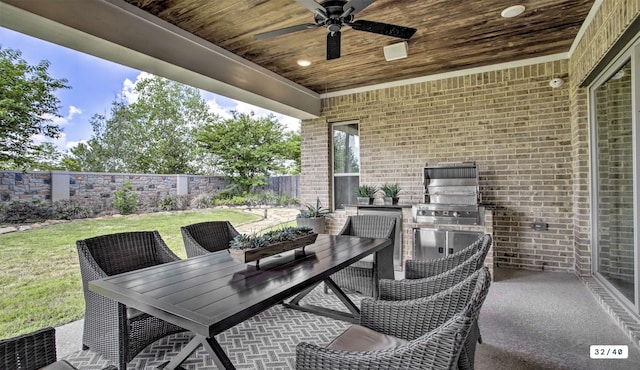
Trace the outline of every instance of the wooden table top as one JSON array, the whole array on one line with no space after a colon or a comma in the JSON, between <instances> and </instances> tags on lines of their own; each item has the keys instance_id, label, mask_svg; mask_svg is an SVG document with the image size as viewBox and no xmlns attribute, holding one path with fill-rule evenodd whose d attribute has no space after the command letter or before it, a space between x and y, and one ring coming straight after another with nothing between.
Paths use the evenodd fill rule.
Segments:
<instances>
[{"instance_id":1,"label":"wooden table top","mask_svg":"<svg viewBox=\"0 0 640 370\"><path fill-rule=\"evenodd\" d=\"M314 284L321 281L337 271L368 255L391 245L391 240L363 238L353 236L320 234L314 244L307 246L305 256L286 259L280 263L262 262L260 268L234 261L226 250L121 274L89 282L90 290L209 338L251 317Z\"/></svg>"}]
</instances>

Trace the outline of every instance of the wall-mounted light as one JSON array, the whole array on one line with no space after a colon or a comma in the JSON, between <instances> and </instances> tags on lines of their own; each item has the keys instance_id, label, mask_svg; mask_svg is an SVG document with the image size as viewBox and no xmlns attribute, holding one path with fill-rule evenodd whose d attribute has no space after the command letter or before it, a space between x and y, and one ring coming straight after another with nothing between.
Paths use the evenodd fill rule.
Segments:
<instances>
[{"instance_id":1,"label":"wall-mounted light","mask_svg":"<svg viewBox=\"0 0 640 370\"><path fill-rule=\"evenodd\" d=\"M551 80L550 79L549 85L553 88L557 88L561 87L564 83L564 80L561 78L555 78Z\"/></svg>"}]
</instances>

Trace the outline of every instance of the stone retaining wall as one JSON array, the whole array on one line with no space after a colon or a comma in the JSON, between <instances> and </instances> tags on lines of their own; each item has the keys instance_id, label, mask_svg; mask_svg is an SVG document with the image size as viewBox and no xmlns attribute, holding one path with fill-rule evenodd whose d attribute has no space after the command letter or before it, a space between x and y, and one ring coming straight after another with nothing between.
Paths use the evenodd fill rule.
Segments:
<instances>
[{"instance_id":1,"label":"stone retaining wall","mask_svg":"<svg viewBox=\"0 0 640 370\"><path fill-rule=\"evenodd\" d=\"M84 204L101 203L110 208L114 193L128 182L137 194L141 203L146 204L151 204L168 196L195 196L205 193L215 193L226 188L230 184L227 180L220 176L174 175L149 174L100 173L56 171L0 171L0 202L23 201L27 202L38 201L48 204L61 200L79 201ZM285 193L294 198L299 198L299 176L275 176L270 178L270 184L263 188L272 190L278 193Z\"/></svg>"},{"instance_id":2,"label":"stone retaining wall","mask_svg":"<svg viewBox=\"0 0 640 370\"><path fill-rule=\"evenodd\" d=\"M130 183L142 202L171 195L190 195L195 196L202 193L215 193L227 187L229 182L221 177L185 175L131 174L117 173L96 173L53 171L31 171L24 173L16 171L0 171L0 201L38 201L49 203L60 200L80 201L86 203L98 201L111 200L115 191L122 188L125 183Z\"/></svg>"}]
</instances>

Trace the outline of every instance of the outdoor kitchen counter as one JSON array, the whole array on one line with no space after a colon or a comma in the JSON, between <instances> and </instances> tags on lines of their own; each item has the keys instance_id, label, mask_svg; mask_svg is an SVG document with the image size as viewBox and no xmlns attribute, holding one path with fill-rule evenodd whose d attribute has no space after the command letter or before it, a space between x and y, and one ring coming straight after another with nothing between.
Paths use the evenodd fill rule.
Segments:
<instances>
[{"instance_id":1,"label":"outdoor kitchen counter","mask_svg":"<svg viewBox=\"0 0 640 370\"><path fill-rule=\"evenodd\" d=\"M387 204L375 204L371 205L367 204L345 204L342 206L346 207L365 208L385 208L394 209L411 208L413 204L406 204L402 203L400 204L393 205Z\"/></svg>"},{"instance_id":2,"label":"outdoor kitchen counter","mask_svg":"<svg viewBox=\"0 0 640 370\"><path fill-rule=\"evenodd\" d=\"M418 229L423 228L443 230L468 231L475 232L481 232L492 236L492 243L488 253L485 259L485 266L487 266L493 278L494 262L494 254L495 238L493 238L493 221L494 211L493 207L486 207L484 214L484 221L482 225L471 225L449 224L423 223L408 222L405 226L406 229Z\"/></svg>"}]
</instances>

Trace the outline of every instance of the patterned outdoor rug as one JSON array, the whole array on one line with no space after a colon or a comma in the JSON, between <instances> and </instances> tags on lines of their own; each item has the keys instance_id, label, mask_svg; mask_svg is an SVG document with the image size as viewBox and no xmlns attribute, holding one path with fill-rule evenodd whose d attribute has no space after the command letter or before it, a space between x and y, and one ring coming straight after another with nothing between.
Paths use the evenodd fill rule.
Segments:
<instances>
[{"instance_id":1,"label":"patterned outdoor rug","mask_svg":"<svg viewBox=\"0 0 640 370\"><path fill-rule=\"evenodd\" d=\"M239 369L293 369L295 365L295 345L302 341L322 345L327 344L344 330L349 327L349 323L282 307L277 305L226 331L216 337L234 365ZM188 343L192 335L186 332L166 337L150 345L128 364L127 370L155 369L160 365L170 360ZM81 370L102 369L108 362L100 356L90 351L80 351L64 358ZM331 293L325 294L321 285L306 297L303 302L346 311L339 300ZM201 347L183 363L182 367L189 370L208 370L217 368ZM363 296L350 293L350 298L359 306Z\"/></svg>"}]
</instances>

